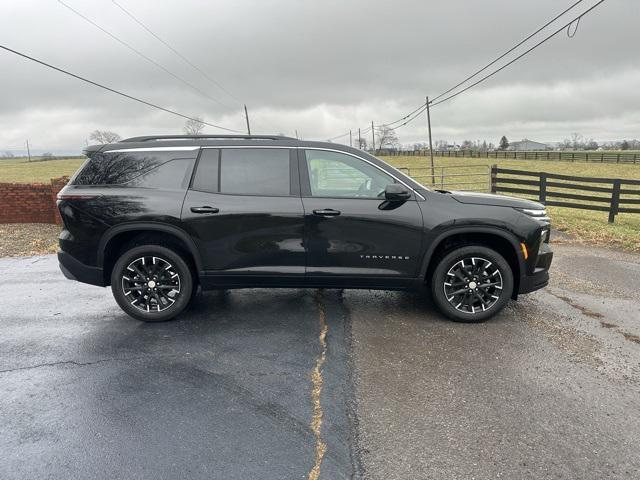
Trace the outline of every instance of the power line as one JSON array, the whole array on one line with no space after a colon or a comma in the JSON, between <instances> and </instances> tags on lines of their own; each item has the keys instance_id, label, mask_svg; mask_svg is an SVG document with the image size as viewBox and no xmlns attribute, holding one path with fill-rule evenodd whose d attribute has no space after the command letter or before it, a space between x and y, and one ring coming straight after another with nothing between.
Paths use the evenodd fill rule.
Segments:
<instances>
[{"instance_id":1,"label":"power line","mask_svg":"<svg viewBox=\"0 0 640 480\"><path fill-rule=\"evenodd\" d=\"M579 0L535 32L501 56L466 79L462 82L429 101L429 106L435 106L448 100L470 89L501 71L529 53L565 29L570 27L574 22L578 21L585 15L594 9L606 0L601 0L581 14L541 41L520 55L498 69L487 75L471 85L437 102L434 100L450 92L489 67L501 59L548 26L584 0ZM398 129L410 123L420 116L426 109L426 103L420 107L407 115L400 120L407 119L401 124L390 129L394 130ZM390 125L397 122L392 122L384 126Z\"/></svg>"},{"instance_id":2,"label":"power line","mask_svg":"<svg viewBox=\"0 0 640 480\"><path fill-rule=\"evenodd\" d=\"M161 64L146 55L93 21L61 0L58 0L59 3L69 10L107 35L139 56L162 70L188 87L202 96L226 108L231 109L229 106L209 95L205 92L173 72Z\"/></svg>"},{"instance_id":3,"label":"power line","mask_svg":"<svg viewBox=\"0 0 640 480\"><path fill-rule=\"evenodd\" d=\"M565 25L526 51L503 66L463 89L439 101L435 101L454 90L490 67L525 43L568 12L585 0L578 0L551 20L491 62L472 74L459 83L437 96L430 100L430 106L435 106L448 100L466 91L483 82L501 71L529 53L565 29L569 29L569 27L606 0L601 0ZM401 118L381 125L396 130L410 123L420 116L426 109L426 103L424 103ZM347 133L331 138L336 140L349 134ZM401 122L401 124L393 127L390 126Z\"/></svg>"},{"instance_id":4,"label":"power line","mask_svg":"<svg viewBox=\"0 0 640 480\"><path fill-rule=\"evenodd\" d=\"M424 103L417 108L403 117L395 121L379 125L375 128L387 127L391 130L395 130L400 128L410 123L420 116L426 109L426 103ZM351 133L347 132L327 139L327 141L331 141L339 139L347 136ZM372 128L370 126L365 129L361 130L361 134L365 134L370 132ZM405 120L405 121L399 125L392 127L390 126L399 122Z\"/></svg>"},{"instance_id":5,"label":"power line","mask_svg":"<svg viewBox=\"0 0 640 480\"><path fill-rule=\"evenodd\" d=\"M579 17L575 25L573 33L570 33L571 24L568 28L567 26L567 34L568 38L574 38L575 34L576 35L580 22L580 18Z\"/></svg>"},{"instance_id":6,"label":"power line","mask_svg":"<svg viewBox=\"0 0 640 480\"><path fill-rule=\"evenodd\" d=\"M349 133L348 131L347 133L341 134L337 136L332 137L328 139L326 140L330 142L332 142L331 141L339 139L344 137L350 134Z\"/></svg>"},{"instance_id":7,"label":"power line","mask_svg":"<svg viewBox=\"0 0 640 480\"><path fill-rule=\"evenodd\" d=\"M225 88L217 81L211 77L203 70L186 57L161 37L155 33L146 25L121 5L115 0L112 0L113 3L128 16L150 34L186 63L201 74L205 78L215 85L229 96L241 104L243 102Z\"/></svg>"},{"instance_id":8,"label":"power line","mask_svg":"<svg viewBox=\"0 0 640 480\"><path fill-rule=\"evenodd\" d=\"M347 132L333 137L327 139L328 142L342 138L347 136L351 133L348 130ZM365 129L362 129L360 133L365 134L371 131L371 127L370 126ZM356 129L359 130L361 129Z\"/></svg>"},{"instance_id":9,"label":"power line","mask_svg":"<svg viewBox=\"0 0 640 480\"><path fill-rule=\"evenodd\" d=\"M594 9L606 0L599 0L598 2L578 16L533 46L504 65L461 90L437 102L432 103L432 107L445 102L459 95L483 82L506 68L520 59L546 42L559 33L563 31L579 19Z\"/></svg>"},{"instance_id":10,"label":"power line","mask_svg":"<svg viewBox=\"0 0 640 480\"><path fill-rule=\"evenodd\" d=\"M152 103L138 98L107 86L60 68L10 48L4 45L0 44L0 48L37 63L80 80L121 96L163 111L189 120L194 120L209 126L223 130L236 133L245 133L240 131L231 129L210 123L192 116L186 115L178 112Z\"/></svg>"},{"instance_id":11,"label":"power line","mask_svg":"<svg viewBox=\"0 0 640 480\"><path fill-rule=\"evenodd\" d=\"M380 125L382 126L390 126L396 123L398 123L406 119L415 113L426 105L425 103L421 104L421 105L411 112L407 114L403 117L392 122L384 123Z\"/></svg>"},{"instance_id":12,"label":"power line","mask_svg":"<svg viewBox=\"0 0 640 480\"><path fill-rule=\"evenodd\" d=\"M457 84L432 99L432 103L445 95L454 90L490 67L518 48L547 27L579 4L585 0L579 0L546 23L541 27L508 50L480 69Z\"/></svg>"},{"instance_id":13,"label":"power line","mask_svg":"<svg viewBox=\"0 0 640 480\"><path fill-rule=\"evenodd\" d=\"M390 130L396 130L407 125L408 124L412 122L417 118L425 111L427 110L427 104L425 103L419 110L414 113L416 114L412 116L407 120L403 123L399 125L394 127L390 127ZM429 102L430 106L431 102Z\"/></svg>"},{"instance_id":14,"label":"power line","mask_svg":"<svg viewBox=\"0 0 640 480\"><path fill-rule=\"evenodd\" d=\"M418 107L412 111L401 118L391 122L380 124L379 127L388 127L394 124L402 121L410 117L417 112L420 113L424 111L426 107L426 104L423 104ZM350 134L347 132L327 139L327 141L332 141L341 138L345 137ZM371 127L370 126L360 132L362 135L371 131ZM398 127L392 128L390 129L395 130L395 128L400 128ZM405 123L399 126L403 126Z\"/></svg>"}]
</instances>

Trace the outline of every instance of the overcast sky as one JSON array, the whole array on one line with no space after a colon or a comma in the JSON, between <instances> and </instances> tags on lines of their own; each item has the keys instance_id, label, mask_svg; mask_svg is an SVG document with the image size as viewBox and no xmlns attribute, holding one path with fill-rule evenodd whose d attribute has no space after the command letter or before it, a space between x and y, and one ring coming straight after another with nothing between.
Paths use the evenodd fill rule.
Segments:
<instances>
[{"instance_id":1,"label":"overcast sky","mask_svg":"<svg viewBox=\"0 0 640 480\"><path fill-rule=\"evenodd\" d=\"M323 140L366 125L393 121L423 103L425 95L436 96L523 38L571 4L575 0L454 0L278 1L117 0L123 6L230 92L232 97L189 66L123 13L111 0L69 0L65 2L218 101L201 96L164 71L141 58L61 5L57 0L0 0L0 43L151 102L234 129L245 130L240 103L247 103L254 133L281 133ZM608 0L583 19L574 38L570 39L564 32L487 82L432 110L434 139L454 141L485 139L497 143L503 133L511 140L561 141L575 131L600 141L640 137L640 0ZM62 151L80 149L93 129L111 129L124 137L147 134L181 133L184 120L122 98L0 50L0 150L20 149L28 137L35 148ZM426 120L423 116L397 132L402 143L426 141ZM597 2L584 0L576 13ZM208 126L205 133L224 133Z\"/></svg>"}]
</instances>

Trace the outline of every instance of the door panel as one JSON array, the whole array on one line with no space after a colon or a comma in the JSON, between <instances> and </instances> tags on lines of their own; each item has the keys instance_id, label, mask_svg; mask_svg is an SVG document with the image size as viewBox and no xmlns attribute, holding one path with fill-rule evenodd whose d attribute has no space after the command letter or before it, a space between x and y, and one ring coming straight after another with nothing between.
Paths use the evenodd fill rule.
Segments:
<instances>
[{"instance_id":1,"label":"door panel","mask_svg":"<svg viewBox=\"0 0 640 480\"><path fill-rule=\"evenodd\" d=\"M297 277L297 283L303 283L305 268L305 253L303 245L304 213L298 187L297 163L288 150L282 151L259 149L221 149L201 154L191 189L187 192L182 211L183 224L193 237L201 254L205 278L209 286L260 285L272 283L277 285L290 283ZM231 193L220 193L215 190L231 192L235 190L247 190L241 194ZM268 194L259 194L264 189ZM211 190L202 191L193 188ZM289 177L295 181L289 182Z\"/></svg>"},{"instance_id":2,"label":"door panel","mask_svg":"<svg viewBox=\"0 0 640 480\"><path fill-rule=\"evenodd\" d=\"M302 198L305 210L305 245L308 249L307 262L307 276L337 275L342 276L391 276L414 277L417 273L422 234L422 216L416 201L408 201L391 209L381 209L386 203L379 200L366 199ZM329 216L313 214L314 210L339 210L339 215Z\"/></svg>"},{"instance_id":3,"label":"door panel","mask_svg":"<svg viewBox=\"0 0 640 480\"><path fill-rule=\"evenodd\" d=\"M383 191L386 184L394 183L394 179L379 169L356 157L341 153L307 150L300 154L300 169L305 215L305 246L307 250L307 277L309 285L401 286L417 275L423 233L423 221L421 211L415 199L402 202L390 202L385 200Z\"/></svg>"},{"instance_id":4,"label":"door panel","mask_svg":"<svg viewBox=\"0 0 640 480\"><path fill-rule=\"evenodd\" d=\"M208 273L299 274L304 274L305 255L303 245L303 209L301 199L296 197L241 196L207 193L190 190L185 200L182 219L193 235L201 253L204 268ZM218 213L194 213L190 209L209 206L219 209Z\"/></svg>"}]
</instances>

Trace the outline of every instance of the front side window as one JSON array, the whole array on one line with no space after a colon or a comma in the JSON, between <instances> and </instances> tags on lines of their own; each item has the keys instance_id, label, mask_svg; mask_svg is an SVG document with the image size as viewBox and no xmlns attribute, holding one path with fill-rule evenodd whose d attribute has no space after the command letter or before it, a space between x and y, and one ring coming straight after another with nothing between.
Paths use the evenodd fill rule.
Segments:
<instances>
[{"instance_id":1,"label":"front side window","mask_svg":"<svg viewBox=\"0 0 640 480\"><path fill-rule=\"evenodd\" d=\"M198 164L198 168L193 183L193 188L197 190L230 194L251 195L289 196L291 192L290 154L288 149L240 148L216 149L204 149Z\"/></svg>"},{"instance_id":2,"label":"front side window","mask_svg":"<svg viewBox=\"0 0 640 480\"><path fill-rule=\"evenodd\" d=\"M372 165L362 160L352 156L340 153L320 150L306 150L305 155L311 190L311 195L315 197L379 198L383 198L386 186L395 182L394 178Z\"/></svg>"}]
</instances>

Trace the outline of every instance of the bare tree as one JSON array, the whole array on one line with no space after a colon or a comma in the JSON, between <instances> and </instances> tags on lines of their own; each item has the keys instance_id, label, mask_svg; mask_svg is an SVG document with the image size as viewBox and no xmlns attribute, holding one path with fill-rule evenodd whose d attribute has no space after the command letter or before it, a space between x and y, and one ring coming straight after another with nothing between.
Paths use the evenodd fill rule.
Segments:
<instances>
[{"instance_id":1,"label":"bare tree","mask_svg":"<svg viewBox=\"0 0 640 480\"><path fill-rule=\"evenodd\" d=\"M570 150L572 147L572 143L570 139L565 138L560 144L560 147L564 150Z\"/></svg>"},{"instance_id":2,"label":"bare tree","mask_svg":"<svg viewBox=\"0 0 640 480\"><path fill-rule=\"evenodd\" d=\"M185 123L183 129L186 135L199 135L203 130L205 126L201 117L196 117L193 119L188 119Z\"/></svg>"},{"instance_id":3,"label":"bare tree","mask_svg":"<svg viewBox=\"0 0 640 480\"><path fill-rule=\"evenodd\" d=\"M357 148L359 148L363 150L366 150L367 148L367 141L365 138L361 137L360 139L356 138L355 140Z\"/></svg>"},{"instance_id":4,"label":"bare tree","mask_svg":"<svg viewBox=\"0 0 640 480\"><path fill-rule=\"evenodd\" d=\"M435 143L435 149L438 150L447 150L448 145L448 141L444 140L436 140Z\"/></svg>"},{"instance_id":5,"label":"bare tree","mask_svg":"<svg viewBox=\"0 0 640 480\"><path fill-rule=\"evenodd\" d=\"M95 130L89 135L89 139L101 144L115 143L121 140L121 136L116 133L111 131L101 130Z\"/></svg>"},{"instance_id":6,"label":"bare tree","mask_svg":"<svg viewBox=\"0 0 640 480\"><path fill-rule=\"evenodd\" d=\"M584 148L584 138L581 134L577 133L572 133L571 136L571 145L574 150Z\"/></svg>"},{"instance_id":7,"label":"bare tree","mask_svg":"<svg viewBox=\"0 0 640 480\"><path fill-rule=\"evenodd\" d=\"M592 138L585 141L585 149L590 150L596 150L599 148L599 144Z\"/></svg>"},{"instance_id":8,"label":"bare tree","mask_svg":"<svg viewBox=\"0 0 640 480\"><path fill-rule=\"evenodd\" d=\"M397 135L393 129L387 126L376 127L376 135L375 135L378 145L378 151L386 147L391 148L398 146L399 142Z\"/></svg>"},{"instance_id":9,"label":"bare tree","mask_svg":"<svg viewBox=\"0 0 640 480\"><path fill-rule=\"evenodd\" d=\"M474 145L472 141L470 140L464 140L461 145L461 149L464 150L470 150L472 149Z\"/></svg>"}]
</instances>

